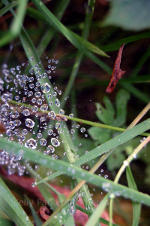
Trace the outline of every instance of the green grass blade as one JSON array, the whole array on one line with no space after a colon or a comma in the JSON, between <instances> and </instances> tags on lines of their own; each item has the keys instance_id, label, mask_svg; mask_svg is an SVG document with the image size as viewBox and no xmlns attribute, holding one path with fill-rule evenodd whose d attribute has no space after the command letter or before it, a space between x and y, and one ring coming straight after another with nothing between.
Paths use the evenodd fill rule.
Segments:
<instances>
[{"instance_id":1,"label":"green grass blade","mask_svg":"<svg viewBox=\"0 0 150 226\"><path fill-rule=\"evenodd\" d=\"M14 20L11 26L11 31L12 29L13 34L18 35L21 30L21 28L23 23L24 15L25 17L26 8L28 0L23 0L25 1L18 1L18 8L16 13L16 17L15 15Z\"/></svg>"},{"instance_id":2,"label":"green grass blade","mask_svg":"<svg viewBox=\"0 0 150 226\"><path fill-rule=\"evenodd\" d=\"M139 225L141 210L141 204L139 203L133 202L133 217L132 226L137 226ZM126 175L129 187L134 189L137 190L137 187L135 183L134 178L132 174L132 172L129 166L128 168L127 166L126 171Z\"/></svg>"},{"instance_id":3,"label":"green grass blade","mask_svg":"<svg viewBox=\"0 0 150 226\"><path fill-rule=\"evenodd\" d=\"M37 150L33 150L28 148L13 141L8 140L7 138L1 137L0 138L0 147L10 153L17 154L22 150L23 150L23 154L22 158L28 161L31 161L37 164L39 164L54 170L63 172L69 176L83 180L85 180L90 183L102 188L104 191L113 193L114 195L123 197L128 198L136 202L140 202L146 205L150 206L150 196L141 192L136 191L132 189L119 184L114 183L110 180L104 178L93 174L88 172L87 171L82 169L77 166L61 160L57 160L45 155ZM150 125L150 121L146 120L145 122L149 123Z\"/></svg>"},{"instance_id":4,"label":"green grass blade","mask_svg":"<svg viewBox=\"0 0 150 226\"><path fill-rule=\"evenodd\" d=\"M104 143L90 151L91 152L86 153L86 155L81 156L79 160L75 163L81 165L107 152L128 141L144 132L146 130L150 129L150 119L148 119L141 123L140 123L134 127L126 131L110 140Z\"/></svg>"},{"instance_id":5,"label":"green grass blade","mask_svg":"<svg viewBox=\"0 0 150 226\"><path fill-rule=\"evenodd\" d=\"M147 49L139 60L137 64L133 70L131 74L132 78L133 77L137 76L145 62L147 61L150 56L150 47L147 48Z\"/></svg>"},{"instance_id":6,"label":"green grass blade","mask_svg":"<svg viewBox=\"0 0 150 226\"><path fill-rule=\"evenodd\" d=\"M101 67L99 68L101 68L109 74L113 73L112 72L112 69L105 63L91 52L87 52L86 55L88 57L99 66Z\"/></svg>"},{"instance_id":7,"label":"green grass blade","mask_svg":"<svg viewBox=\"0 0 150 226\"><path fill-rule=\"evenodd\" d=\"M97 206L95 210L86 224L86 226L95 226L99 220L99 219L106 207L109 197L107 194L103 199L104 200L101 200L99 205Z\"/></svg>"},{"instance_id":8,"label":"green grass blade","mask_svg":"<svg viewBox=\"0 0 150 226\"><path fill-rule=\"evenodd\" d=\"M121 86L127 90L136 97L141 100L145 103L148 103L150 99L148 95L145 93L134 87L133 85L126 82L124 82L120 81Z\"/></svg>"},{"instance_id":9,"label":"green grass blade","mask_svg":"<svg viewBox=\"0 0 150 226\"><path fill-rule=\"evenodd\" d=\"M9 218L13 220L14 223L18 226L26 225L27 226L33 226L33 225L24 211L19 203L16 199L12 194L6 185L0 177L0 210L4 212Z\"/></svg>"},{"instance_id":10,"label":"green grass blade","mask_svg":"<svg viewBox=\"0 0 150 226\"><path fill-rule=\"evenodd\" d=\"M40 184L38 185L38 189L39 189L43 197L48 204L52 210L56 210L57 208L56 202L54 197L53 196L50 191L51 189L50 185L47 183L43 183L45 184ZM35 178L35 180L41 179L40 175L36 173L30 165L31 164L25 164L25 165L31 176Z\"/></svg>"},{"instance_id":11,"label":"green grass blade","mask_svg":"<svg viewBox=\"0 0 150 226\"><path fill-rule=\"evenodd\" d=\"M14 2L10 3L6 6L1 9L0 10L0 16L2 16L11 9L17 5L17 2Z\"/></svg>"},{"instance_id":12,"label":"green grass blade","mask_svg":"<svg viewBox=\"0 0 150 226\"><path fill-rule=\"evenodd\" d=\"M0 226L14 226L14 223L11 221L5 218L1 217L0 218Z\"/></svg>"},{"instance_id":13,"label":"green grass blade","mask_svg":"<svg viewBox=\"0 0 150 226\"><path fill-rule=\"evenodd\" d=\"M103 223L107 225L109 225L109 221L108 221L103 218L99 218L99 222ZM84 209L78 205L76 205L76 208L80 210L82 212L88 214L88 211ZM112 226L119 226L116 224L112 224Z\"/></svg>"},{"instance_id":14,"label":"green grass blade","mask_svg":"<svg viewBox=\"0 0 150 226\"><path fill-rule=\"evenodd\" d=\"M74 219L72 215L70 215L66 221L64 226L75 226L75 224Z\"/></svg>"},{"instance_id":15,"label":"green grass blade","mask_svg":"<svg viewBox=\"0 0 150 226\"><path fill-rule=\"evenodd\" d=\"M56 33L57 32L53 29L48 29L43 35L41 40L37 48L38 55L41 56L44 51L48 45L49 43L55 35ZM62 17L70 1L71 0L64 0L60 1L57 5L55 11L54 9L54 13L59 20L61 20ZM28 14L36 19L42 20L46 21L45 20L42 14L37 10L33 8L29 7L27 10L27 12Z\"/></svg>"},{"instance_id":16,"label":"green grass blade","mask_svg":"<svg viewBox=\"0 0 150 226\"><path fill-rule=\"evenodd\" d=\"M150 38L150 32L148 31L149 32L144 32L142 33L129 36L116 41L116 42L103 46L103 50L106 51L111 51L118 50L123 43L127 44L130 43L143 39L145 39Z\"/></svg>"},{"instance_id":17,"label":"green grass blade","mask_svg":"<svg viewBox=\"0 0 150 226\"><path fill-rule=\"evenodd\" d=\"M28 7L27 10L28 17L29 16L32 18L37 19L35 20L45 21L45 17L36 9L32 7Z\"/></svg>"},{"instance_id":18,"label":"green grass blade","mask_svg":"<svg viewBox=\"0 0 150 226\"><path fill-rule=\"evenodd\" d=\"M79 49L76 56L76 57L69 80L67 84L67 86L63 95L61 99L61 104L62 108L63 108L67 99L68 95L69 95L72 88L74 82L79 70L80 65L82 61L84 55L83 54ZM95 0L89 0L88 3L86 13L85 19L84 26L82 34L82 37L87 40L89 33L93 15L94 11ZM91 9L89 12L89 8Z\"/></svg>"},{"instance_id":19,"label":"green grass blade","mask_svg":"<svg viewBox=\"0 0 150 226\"><path fill-rule=\"evenodd\" d=\"M47 181L53 180L54 179L58 176L62 175L64 173L62 172L56 172L52 174L51 175L44 178L40 180L37 180L39 181L35 183L38 185Z\"/></svg>"},{"instance_id":20,"label":"green grass blade","mask_svg":"<svg viewBox=\"0 0 150 226\"><path fill-rule=\"evenodd\" d=\"M37 213L32 205L32 203L31 203L29 198L27 196L26 198L27 200L32 214L34 221L35 225L38 226L42 226L42 222Z\"/></svg>"},{"instance_id":21,"label":"green grass blade","mask_svg":"<svg viewBox=\"0 0 150 226\"><path fill-rule=\"evenodd\" d=\"M64 146L65 152L66 150L66 155L69 161L69 162L74 163L77 158L78 157L74 154L75 152L76 148L73 143L68 129L65 123L63 123L63 133L60 133L60 137ZM39 59L34 46L31 40L25 30L23 30L20 36L21 40L27 56L28 56L29 61L33 67L34 69L34 65L39 63ZM50 86L51 88L49 93L45 93L45 97L50 108L52 110L56 113L58 113L60 109L60 108L55 105L55 98L53 95L53 89L51 83L50 83L48 78L47 77L38 80L41 86L42 86L46 83L50 84ZM88 206L90 206L92 210L92 200L90 197L90 193L89 193L87 188L85 184L81 189L83 192L84 193L83 198L84 203L87 203L88 201ZM35 73L36 75L40 73L41 75L41 72L37 72L36 74L36 70L35 68ZM49 97L49 96L50 92L52 97L50 101ZM44 71L42 65L41 66L41 71L45 72ZM51 100L53 104L53 105L50 104ZM31 58L32 56L33 60L31 62ZM73 152L74 150L74 153Z\"/></svg>"},{"instance_id":22,"label":"green grass blade","mask_svg":"<svg viewBox=\"0 0 150 226\"><path fill-rule=\"evenodd\" d=\"M87 41L70 30L63 25L51 12L44 4L42 1L36 0L32 0L37 7L40 11L45 17L45 19L47 22L49 24L60 32L76 47L81 51L86 53L88 50L93 52L94 53L98 54L102 56L106 56L107 57L108 55L96 46L93 44Z\"/></svg>"},{"instance_id":23,"label":"green grass blade","mask_svg":"<svg viewBox=\"0 0 150 226\"><path fill-rule=\"evenodd\" d=\"M3 36L0 40L0 46L6 45L8 43L16 37L20 33L23 22L23 21L25 14L26 10L27 0L23 0L25 1L18 1L18 6L16 16L15 14L14 19L9 31L5 34ZM3 2L7 7L8 5L9 4L7 0L3 0Z\"/></svg>"}]
</instances>

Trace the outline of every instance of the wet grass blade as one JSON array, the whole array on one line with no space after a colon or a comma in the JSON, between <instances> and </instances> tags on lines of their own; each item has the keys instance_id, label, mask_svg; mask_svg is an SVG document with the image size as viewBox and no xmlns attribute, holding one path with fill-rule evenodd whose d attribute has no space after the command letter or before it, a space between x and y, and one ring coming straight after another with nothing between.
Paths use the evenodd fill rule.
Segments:
<instances>
[{"instance_id":1,"label":"wet grass blade","mask_svg":"<svg viewBox=\"0 0 150 226\"><path fill-rule=\"evenodd\" d=\"M128 141L144 132L146 130L150 129L150 119L148 119L128 130L110 140L104 143L90 151L85 155L81 156L79 160L75 163L81 165L88 162L97 157L102 155L102 154L106 153L114 148L115 148L122 144L127 142Z\"/></svg>"},{"instance_id":2,"label":"wet grass blade","mask_svg":"<svg viewBox=\"0 0 150 226\"><path fill-rule=\"evenodd\" d=\"M108 55L103 51L93 44L87 41L70 30L61 23L54 14L52 14L50 10L46 7L42 1L36 0L32 0L37 7L43 15L48 24L56 29L60 32L76 47L81 51L85 53L88 51L90 51L99 55L107 57Z\"/></svg>"},{"instance_id":3,"label":"wet grass blade","mask_svg":"<svg viewBox=\"0 0 150 226\"><path fill-rule=\"evenodd\" d=\"M115 183L110 180L104 178L93 174L88 172L87 171L82 169L77 166L61 160L57 160L45 155L37 150L33 150L28 148L13 141L8 140L7 138L1 137L0 138L0 147L10 153L17 154L19 154L20 150L23 150L23 154L22 158L25 160L33 162L37 164L43 165L44 167L63 172L69 176L80 179L95 185L102 188L105 192L110 192L117 196L120 196L131 199L133 201L142 203L146 205L150 206L150 196L141 192L139 192L125 186L118 184ZM144 121L150 124L150 120L148 120Z\"/></svg>"},{"instance_id":4,"label":"wet grass blade","mask_svg":"<svg viewBox=\"0 0 150 226\"><path fill-rule=\"evenodd\" d=\"M0 177L0 210L6 214L16 225L20 226L24 225L29 226L33 226L33 225L28 217L21 206L6 185Z\"/></svg>"}]
</instances>

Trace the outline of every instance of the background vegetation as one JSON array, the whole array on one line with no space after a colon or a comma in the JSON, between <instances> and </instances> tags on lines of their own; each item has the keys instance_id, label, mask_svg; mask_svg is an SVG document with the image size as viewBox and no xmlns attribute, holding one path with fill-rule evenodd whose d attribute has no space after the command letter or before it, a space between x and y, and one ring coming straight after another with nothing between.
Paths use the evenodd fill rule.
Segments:
<instances>
[{"instance_id":1,"label":"background vegetation","mask_svg":"<svg viewBox=\"0 0 150 226\"><path fill-rule=\"evenodd\" d=\"M149 149L148 143L150 139L149 134L150 125L149 112L149 92L150 70L149 63L150 49L149 44L150 30L150 21L149 14L150 4L148 0L140 1L119 0L111 1L104 0L72 1L67 0L49 1L32 0L14 1L2 0L0 4L0 48L0 60L1 64L0 85L1 96L0 103L0 129L1 133L0 140L0 170L1 174L0 183L0 225L88 225L113 225L149 225L149 209L150 203L149 188L150 184ZM29 110L34 129L29 130L24 143L18 135L9 135L11 125L10 117L6 123L6 106L4 112L4 103L9 108L9 116L18 111L20 123L18 127L19 135L26 128L24 108ZM121 44L125 44L121 67L126 72L122 79L118 81L117 88L110 94L106 94L105 90L110 80L114 63ZM44 107L38 106L35 113L35 107L29 95L24 99L24 91L32 91L31 87L25 90L23 85L26 78L34 77L43 96ZM56 150L52 154L52 149L46 153L48 142L52 141L48 128L54 129L57 142L53 146ZM46 117L46 123L41 130L42 137L47 144L39 143L38 131L42 117ZM34 147L26 143L32 139L38 142ZM18 78L20 82L17 88L13 89ZM15 169L10 165L13 160L17 165ZM17 69L21 75L13 73ZM33 90L33 97L35 97L36 90Z\"/></svg>"}]
</instances>

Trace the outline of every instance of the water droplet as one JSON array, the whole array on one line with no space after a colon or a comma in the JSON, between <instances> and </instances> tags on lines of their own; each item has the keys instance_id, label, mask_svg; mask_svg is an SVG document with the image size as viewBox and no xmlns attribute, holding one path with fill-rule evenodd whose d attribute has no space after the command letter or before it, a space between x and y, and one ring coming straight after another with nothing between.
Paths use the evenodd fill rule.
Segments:
<instances>
[{"instance_id":1,"label":"water droplet","mask_svg":"<svg viewBox=\"0 0 150 226\"><path fill-rule=\"evenodd\" d=\"M43 104L40 108L41 111L47 111L48 109L48 105L47 104Z\"/></svg>"},{"instance_id":2,"label":"water droplet","mask_svg":"<svg viewBox=\"0 0 150 226\"><path fill-rule=\"evenodd\" d=\"M55 152L55 148L51 145L48 145L47 149L45 149L47 150L43 152L46 154L53 154Z\"/></svg>"},{"instance_id":3,"label":"water droplet","mask_svg":"<svg viewBox=\"0 0 150 226\"><path fill-rule=\"evenodd\" d=\"M48 129L48 134L49 136L53 135L53 130L51 128L49 131Z\"/></svg>"},{"instance_id":4,"label":"water droplet","mask_svg":"<svg viewBox=\"0 0 150 226\"><path fill-rule=\"evenodd\" d=\"M25 144L25 147L32 148L32 149L36 149L37 145L37 143L35 139L31 138L32 139L27 140Z\"/></svg>"},{"instance_id":5,"label":"water droplet","mask_svg":"<svg viewBox=\"0 0 150 226\"><path fill-rule=\"evenodd\" d=\"M29 128L33 128L35 124L35 122L29 118L28 117L25 121L25 125Z\"/></svg>"},{"instance_id":6,"label":"water droplet","mask_svg":"<svg viewBox=\"0 0 150 226\"><path fill-rule=\"evenodd\" d=\"M40 145L42 146L46 146L47 143L46 139L42 138L40 140Z\"/></svg>"},{"instance_id":7,"label":"water droplet","mask_svg":"<svg viewBox=\"0 0 150 226\"><path fill-rule=\"evenodd\" d=\"M83 127L80 128L81 133L83 133L87 130Z\"/></svg>"},{"instance_id":8,"label":"water droplet","mask_svg":"<svg viewBox=\"0 0 150 226\"><path fill-rule=\"evenodd\" d=\"M5 102L12 100L13 96L12 93L6 92L8 93L4 93L1 97L2 101Z\"/></svg>"},{"instance_id":9,"label":"water droplet","mask_svg":"<svg viewBox=\"0 0 150 226\"><path fill-rule=\"evenodd\" d=\"M128 162L126 159L124 162L123 160L123 164L126 166L124 167L127 167L129 163Z\"/></svg>"},{"instance_id":10,"label":"water droplet","mask_svg":"<svg viewBox=\"0 0 150 226\"><path fill-rule=\"evenodd\" d=\"M56 116L55 112L54 111L50 111L48 114L48 115L51 119L55 120Z\"/></svg>"},{"instance_id":11,"label":"water droplet","mask_svg":"<svg viewBox=\"0 0 150 226\"><path fill-rule=\"evenodd\" d=\"M48 83L44 83L46 84L42 85L41 90L42 88L43 93L47 93L50 92L51 87L50 86Z\"/></svg>"},{"instance_id":12,"label":"water droplet","mask_svg":"<svg viewBox=\"0 0 150 226\"><path fill-rule=\"evenodd\" d=\"M60 144L60 142L55 138L51 138L51 143L54 147L58 147Z\"/></svg>"},{"instance_id":13,"label":"water droplet","mask_svg":"<svg viewBox=\"0 0 150 226\"><path fill-rule=\"evenodd\" d=\"M23 115L25 116L29 116L30 114L30 113L29 109L24 109L22 112Z\"/></svg>"},{"instance_id":14,"label":"water droplet","mask_svg":"<svg viewBox=\"0 0 150 226\"><path fill-rule=\"evenodd\" d=\"M60 107L60 101L57 99L55 99L55 105L58 107Z\"/></svg>"}]
</instances>

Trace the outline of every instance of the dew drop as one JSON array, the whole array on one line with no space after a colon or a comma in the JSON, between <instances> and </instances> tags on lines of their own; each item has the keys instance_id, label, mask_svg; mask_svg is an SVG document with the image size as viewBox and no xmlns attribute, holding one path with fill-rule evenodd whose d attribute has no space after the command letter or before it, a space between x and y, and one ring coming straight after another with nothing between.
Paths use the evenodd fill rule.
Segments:
<instances>
[{"instance_id":1,"label":"dew drop","mask_svg":"<svg viewBox=\"0 0 150 226\"><path fill-rule=\"evenodd\" d=\"M40 140L40 145L42 146L46 146L47 143L46 139L42 138Z\"/></svg>"},{"instance_id":2,"label":"dew drop","mask_svg":"<svg viewBox=\"0 0 150 226\"><path fill-rule=\"evenodd\" d=\"M42 85L41 90L42 88L43 93L47 93L50 92L51 87L50 86L48 83L44 83L46 84Z\"/></svg>"},{"instance_id":3,"label":"dew drop","mask_svg":"<svg viewBox=\"0 0 150 226\"><path fill-rule=\"evenodd\" d=\"M25 144L25 147L32 148L32 149L36 149L37 145L37 143L35 139L31 138L32 139L27 140Z\"/></svg>"},{"instance_id":4,"label":"dew drop","mask_svg":"<svg viewBox=\"0 0 150 226\"><path fill-rule=\"evenodd\" d=\"M54 147L58 147L60 144L61 143L57 140L59 139L53 138L51 138L51 143Z\"/></svg>"},{"instance_id":5,"label":"dew drop","mask_svg":"<svg viewBox=\"0 0 150 226\"><path fill-rule=\"evenodd\" d=\"M35 122L29 118L28 117L25 121L25 125L29 128L33 128L35 124Z\"/></svg>"},{"instance_id":6,"label":"dew drop","mask_svg":"<svg viewBox=\"0 0 150 226\"><path fill-rule=\"evenodd\" d=\"M22 112L23 115L25 116L29 116L30 114L30 113L29 109L24 109Z\"/></svg>"},{"instance_id":7,"label":"dew drop","mask_svg":"<svg viewBox=\"0 0 150 226\"><path fill-rule=\"evenodd\" d=\"M80 128L81 133L83 133L87 130L83 127Z\"/></svg>"},{"instance_id":8,"label":"dew drop","mask_svg":"<svg viewBox=\"0 0 150 226\"><path fill-rule=\"evenodd\" d=\"M55 148L51 145L48 145L47 149L45 149L47 150L43 152L46 154L53 154L55 152Z\"/></svg>"}]
</instances>

